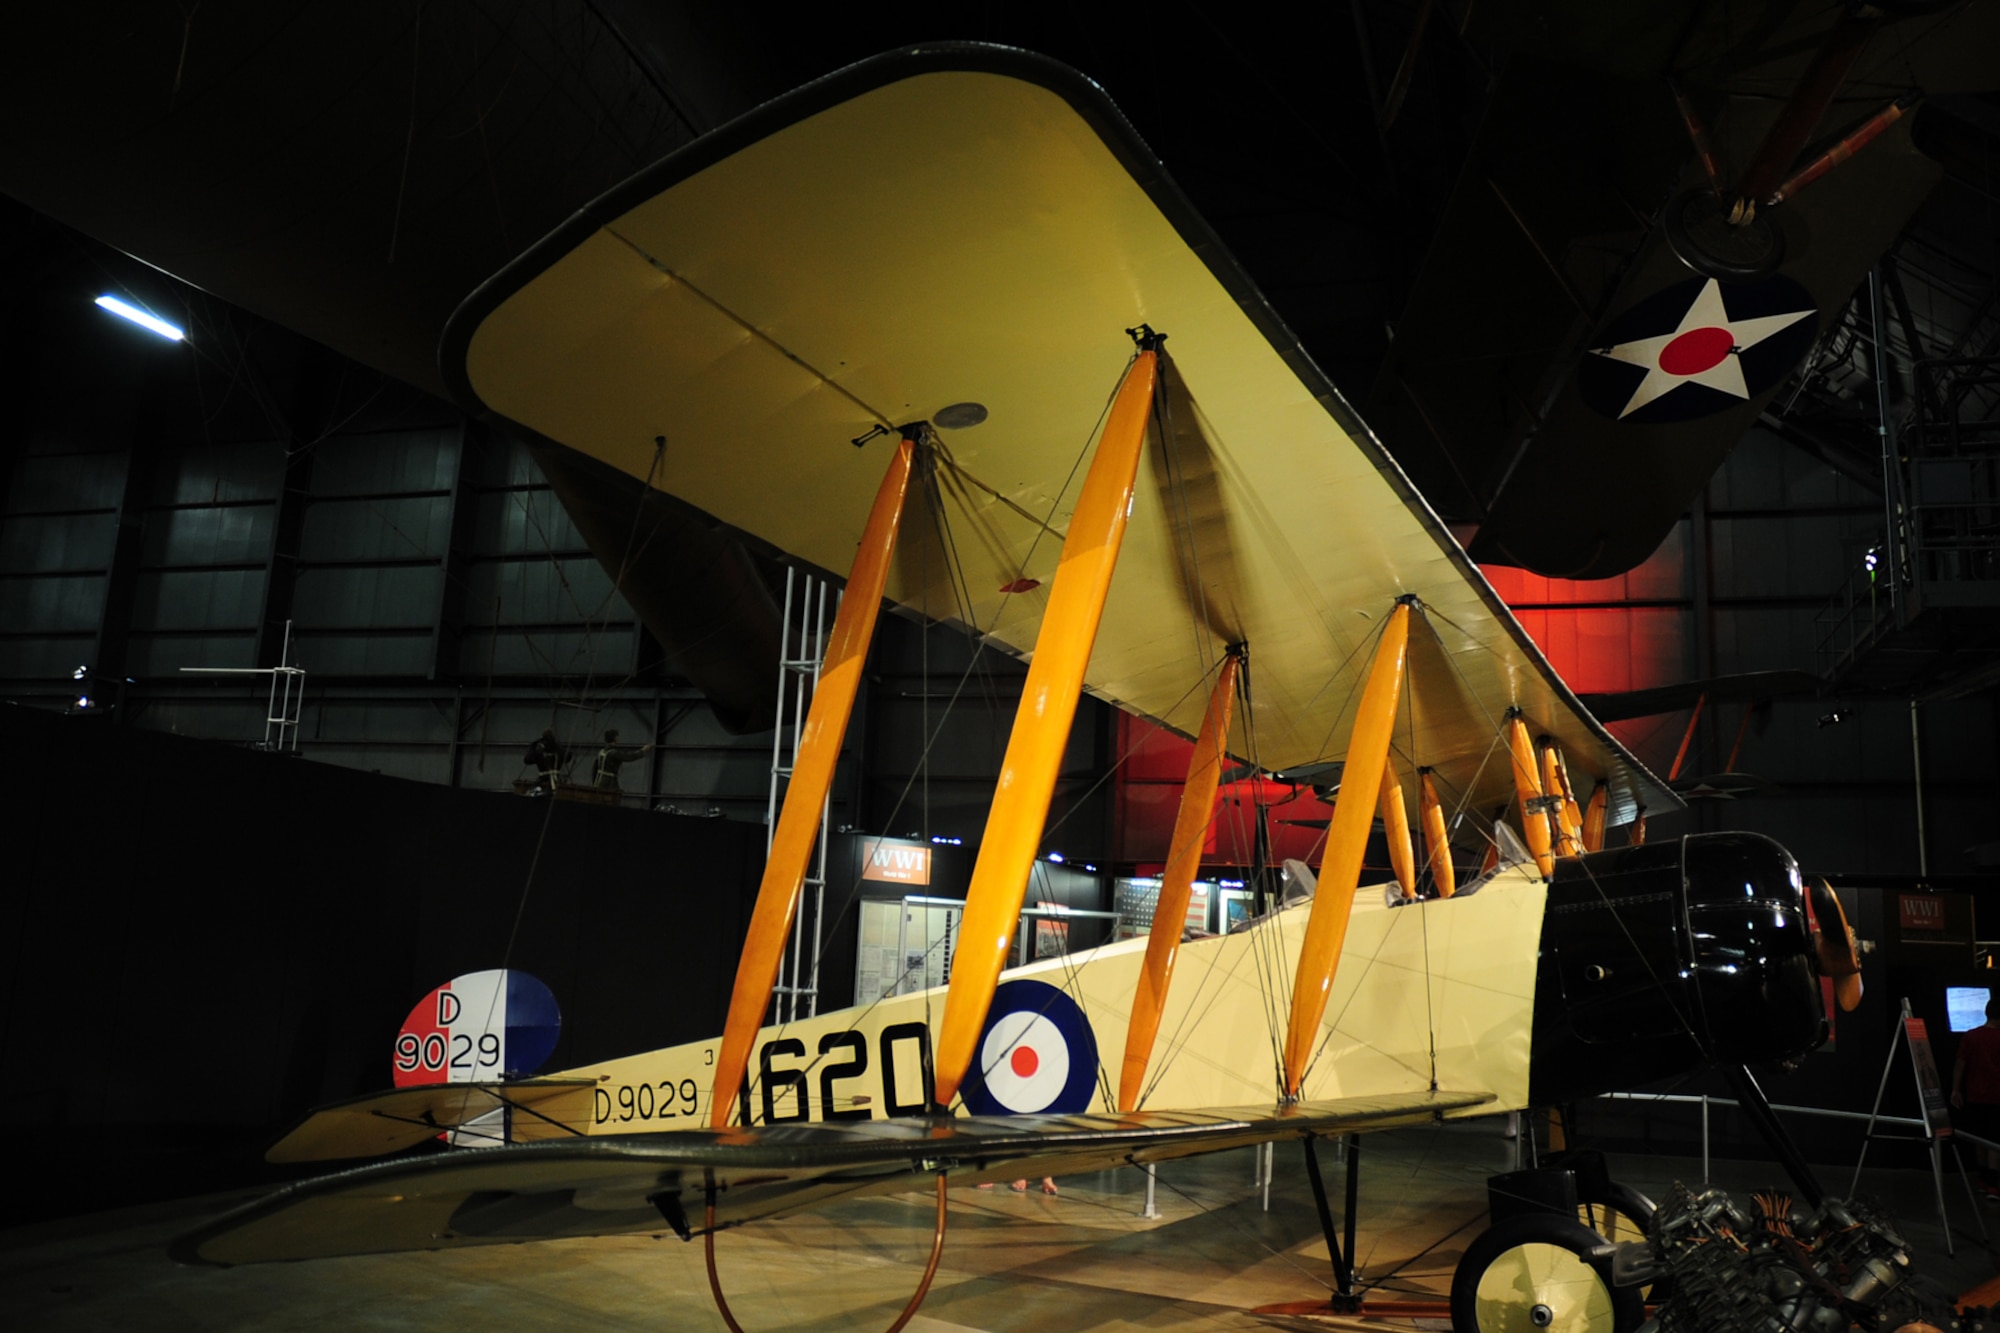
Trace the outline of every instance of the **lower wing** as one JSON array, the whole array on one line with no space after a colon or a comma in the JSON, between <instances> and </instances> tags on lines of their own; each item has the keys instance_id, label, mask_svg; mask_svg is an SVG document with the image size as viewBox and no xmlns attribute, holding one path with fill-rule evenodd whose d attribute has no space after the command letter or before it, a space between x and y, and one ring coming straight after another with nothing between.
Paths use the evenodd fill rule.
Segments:
<instances>
[{"instance_id":1,"label":"lower wing","mask_svg":"<svg viewBox=\"0 0 2000 1333\"><path fill-rule=\"evenodd\" d=\"M1237 1110L1059 1116L931 1117L571 1138L401 1159L304 1181L225 1214L174 1243L179 1261L223 1265L598 1235L720 1229L857 1195L915 1188L940 1172L964 1181L1072 1174L1173 1159L1264 1142L1412 1125L1493 1100L1491 1093L1419 1092Z\"/></svg>"}]
</instances>

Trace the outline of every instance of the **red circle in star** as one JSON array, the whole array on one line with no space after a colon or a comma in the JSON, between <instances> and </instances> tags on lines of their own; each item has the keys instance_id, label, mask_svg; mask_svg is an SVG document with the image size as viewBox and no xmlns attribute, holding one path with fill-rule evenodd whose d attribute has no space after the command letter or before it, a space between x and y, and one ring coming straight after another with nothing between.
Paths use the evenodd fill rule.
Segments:
<instances>
[{"instance_id":1,"label":"red circle in star","mask_svg":"<svg viewBox=\"0 0 2000 1333\"><path fill-rule=\"evenodd\" d=\"M1675 376L1691 376L1708 370L1721 363L1735 347L1735 337L1731 330L1724 327L1710 326L1690 330L1673 339L1659 354L1660 369Z\"/></svg>"},{"instance_id":2,"label":"red circle in star","mask_svg":"<svg viewBox=\"0 0 2000 1333\"><path fill-rule=\"evenodd\" d=\"M1034 1075L1040 1064L1039 1058L1031 1048L1019 1045L1012 1053L1010 1060L1011 1071L1018 1077L1027 1078Z\"/></svg>"}]
</instances>

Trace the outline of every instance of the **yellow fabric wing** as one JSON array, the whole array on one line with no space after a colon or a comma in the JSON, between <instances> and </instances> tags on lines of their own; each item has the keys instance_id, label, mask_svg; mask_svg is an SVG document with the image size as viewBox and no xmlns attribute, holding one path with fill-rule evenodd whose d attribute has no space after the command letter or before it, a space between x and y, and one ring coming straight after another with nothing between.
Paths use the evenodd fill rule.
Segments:
<instances>
[{"instance_id":1,"label":"yellow fabric wing","mask_svg":"<svg viewBox=\"0 0 2000 1333\"><path fill-rule=\"evenodd\" d=\"M768 107L624 185L487 285L454 318L441 355L465 402L644 478L759 540L825 570L846 569L893 436L853 448L871 429L930 419L952 403L983 404L985 423L944 434L935 484L951 543L919 522L899 549L888 596L932 618L962 620L1016 654L1030 652L1085 451L1131 350L1124 330L1145 323L1166 334L1174 371L1157 448L1142 472L1125 547L1086 680L1090 692L1190 735L1200 726L1206 674L1233 640L1250 644L1252 694L1229 748L1277 769L1340 757L1365 648L1398 595L1421 597L1429 628L1411 647L1411 710L1396 739L1406 761L1435 766L1455 800L1488 804L1509 794L1505 762L1481 764L1507 707L1558 738L1576 770L1609 780L1613 822L1678 803L1583 711L1453 539L1227 256L1094 85L1024 53L945 48L884 56Z\"/></svg>"}]
</instances>

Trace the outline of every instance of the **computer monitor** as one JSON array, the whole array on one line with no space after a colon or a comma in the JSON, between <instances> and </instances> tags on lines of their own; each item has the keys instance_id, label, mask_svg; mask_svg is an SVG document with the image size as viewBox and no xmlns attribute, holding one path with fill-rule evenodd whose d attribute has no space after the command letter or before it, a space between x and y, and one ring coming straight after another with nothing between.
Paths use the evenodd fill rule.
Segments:
<instances>
[{"instance_id":1,"label":"computer monitor","mask_svg":"<svg viewBox=\"0 0 2000 1333\"><path fill-rule=\"evenodd\" d=\"M1983 1025L1986 1021L1985 1010L1991 996L1990 987L1946 987L1946 1000L1949 1029L1955 1033L1966 1032Z\"/></svg>"}]
</instances>

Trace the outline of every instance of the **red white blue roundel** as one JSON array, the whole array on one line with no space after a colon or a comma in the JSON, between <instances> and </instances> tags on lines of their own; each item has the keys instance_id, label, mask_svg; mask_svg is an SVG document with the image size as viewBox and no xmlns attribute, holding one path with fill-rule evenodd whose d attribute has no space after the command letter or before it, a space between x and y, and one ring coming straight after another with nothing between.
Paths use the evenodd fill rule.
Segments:
<instances>
[{"instance_id":1,"label":"red white blue roundel","mask_svg":"<svg viewBox=\"0 0 2000 1333\"><path fill-rule=\"evenodd\" d=\"M550 1056L560 1033L561 1017L554 995L542 981L525 972L496 969L462 975L436 988L413 1008L396 1037L393 1059L394 1086L507 1080L531 1074Z\"/></svg>"},{"instance_id":2,"label":"red white blue roundel","mask_svg":"<svg viewBox=\"0 0 2000 1333\"><path fill-rule=\"evenodd\" d=\"M977 1115L1081 1112L1089 1108L1097 1083L1097 1050L1093 1031L1079 1006L1064 992L1038 980L1016 979L997 986L973 1065L961 1087L967 1110Z\"/></svg>"},{"instance_id":3,"label":"red white blue roundel","mask_svg":"<svg viewBox=\"0 0 2000 1333\"><path fill-rule=\"evenodd\" d=\"M1604 328L1579 365L1576 385L1585 402L1608 417L1643 425L1687 421L1710 415L1773 390L1807 353L1818 330L1817 305L1800 284L1780 275L1756 282L1723 284L1713 279L1694 279L1674 284L1639 302Z\"/></svg>"}]
</instances>

